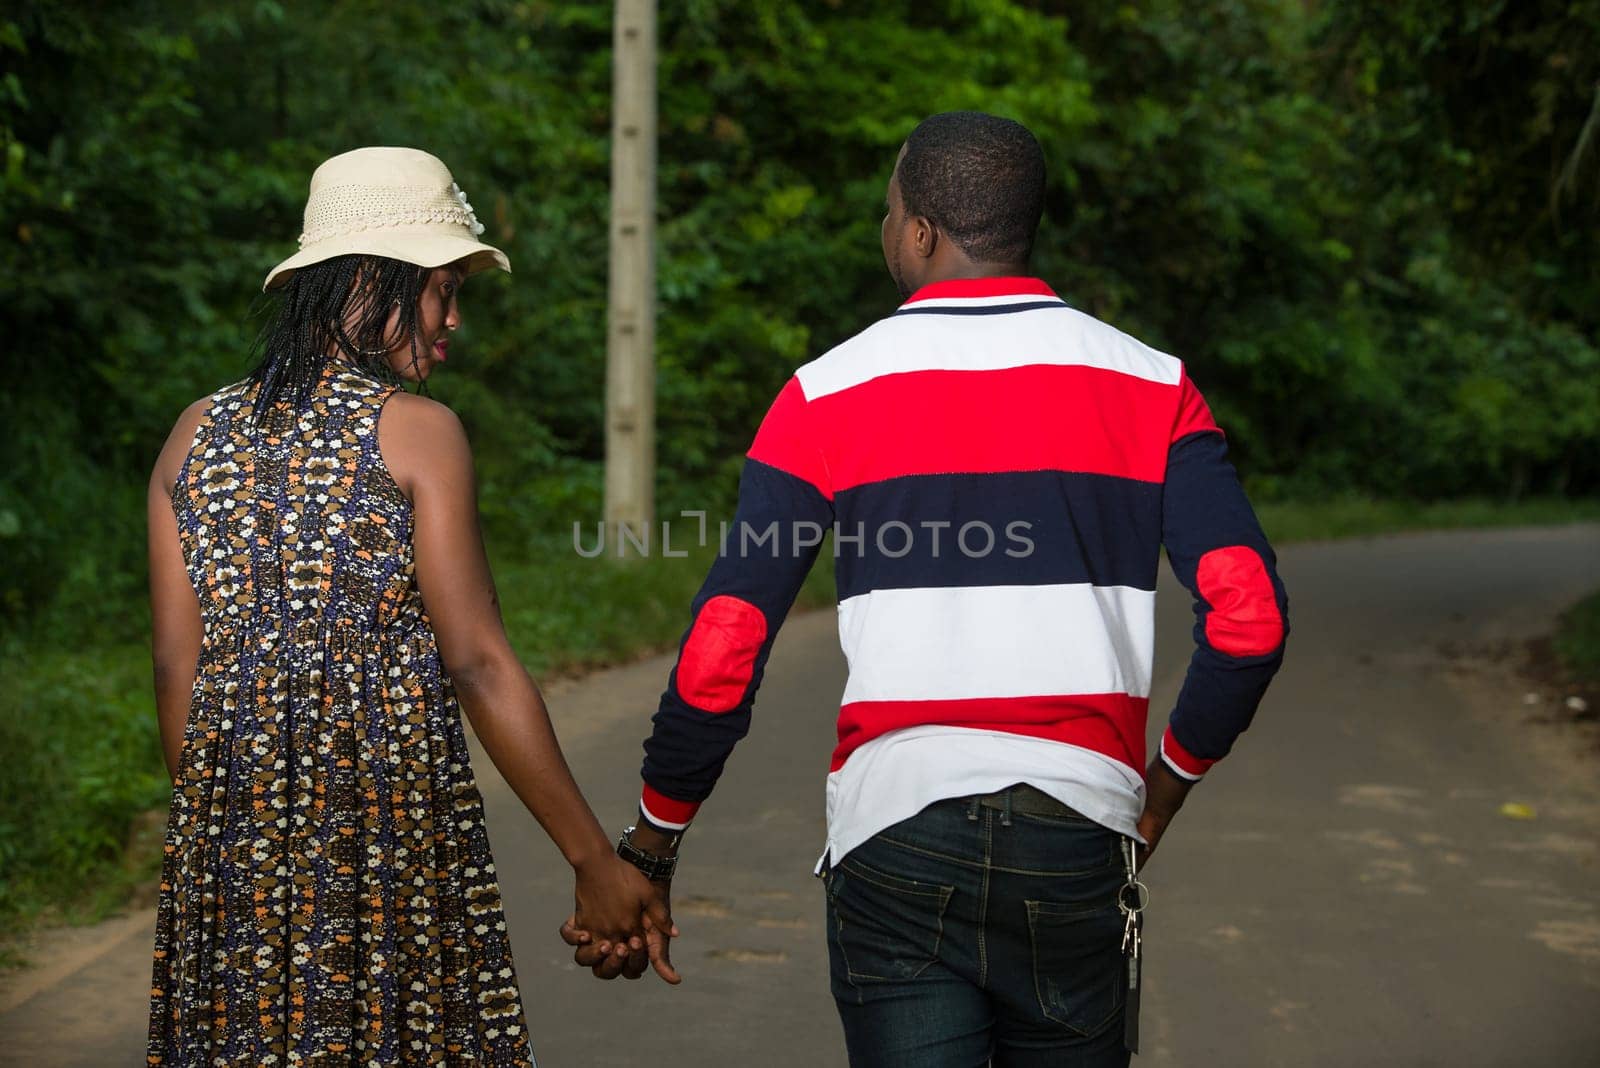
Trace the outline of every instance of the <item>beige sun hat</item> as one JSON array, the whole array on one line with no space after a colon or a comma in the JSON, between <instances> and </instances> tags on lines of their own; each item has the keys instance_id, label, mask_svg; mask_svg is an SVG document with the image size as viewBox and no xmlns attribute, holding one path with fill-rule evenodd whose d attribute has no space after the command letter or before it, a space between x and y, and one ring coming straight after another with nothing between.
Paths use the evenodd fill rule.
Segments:
<instances>
[{"instance_id":1,"label":"beige sun hat","mask_svg":"<svg viewBox=\"0 0 1600 1068\"><path fill-rule=\"evenodd\" d=\"M496 267L510 272L509 260L501 251L476 239L484 229L447 167L437 157L416 149L397 147L365 147L334 156L318 166L311 179L299 251L276 266L265 278L264 292L286 284L296 270L345 254L384 256L430 269L465 259L468 275Z\"/></svg>"}]
</instances>

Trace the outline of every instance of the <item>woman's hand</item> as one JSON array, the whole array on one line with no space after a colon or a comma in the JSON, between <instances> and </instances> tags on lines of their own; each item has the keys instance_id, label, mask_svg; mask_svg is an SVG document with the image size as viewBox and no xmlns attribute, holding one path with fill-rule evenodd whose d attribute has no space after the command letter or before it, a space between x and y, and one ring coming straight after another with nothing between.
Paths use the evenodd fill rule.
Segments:
<instances>
[{"instance_id":1,"label":"woman's hand","mask_svg":"<svg viewBox=\"0 0 1600 1068\"><path fill-rule=\"evenodd\" d=\"M645 936L647 929L666 932L675 932L665 897L633 866L614 854L609 853L576 868L575 905L572 926L588 933L592 945L602 952L616 952L624 956L645 951Z\"/></svg>"},{"instance_id":2,"label":"woman's hand","mask_svg":"<svg viewBox=\"0 0 1600 1068\"><path fill-rule=\"evenodd\" d=\"M653 968L663 981L675 986L683 980L670 961L670 940L679 936L679 929L669 920L665 927L656 921L657 909L647 909L642 915L645 942L643 951L637 948L635 939L614 944L599 940L580 926L576 915L565 921L559 931L561 938L570 946L575 947L574 961L581 966L589 968L596 977L609 980L621 976L631 980L641 978L647 966ZM663 880L649 884L660 908L670 913L670 883Z\"/></svg>"}]
</instances>

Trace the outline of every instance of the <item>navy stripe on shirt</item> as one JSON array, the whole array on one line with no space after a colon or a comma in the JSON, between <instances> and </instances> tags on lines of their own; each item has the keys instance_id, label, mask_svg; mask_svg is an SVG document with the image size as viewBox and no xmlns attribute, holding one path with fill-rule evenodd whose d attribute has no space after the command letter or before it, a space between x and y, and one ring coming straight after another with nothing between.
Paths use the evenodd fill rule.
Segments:
<instances>
[{"instance_id":1,"label":"navy stripe on shirt","mask_svg":"<svg viewBox=\"0 0 1600 1068\"><path fill-rule=\"evenodd\" d=\"M1068 308L1066 304L1057 299L1033 302L999 305L952 307L926 307L916 306L904 307L894 312L892 316L920 315L995 315L1048 308Z\"/></svg>"},{"instance_id":2,"label":"navy stripe on shirt","mask_svg":"<svg viewBox=\"0 0 1600 1068\"><path fill-rule=\"evenodd\" d=\"M835 501L838 596L842 599L879 589L928 588L1082 583L1155 590L1159 557L1152 549L1160 538L1162 486L1104 475L1054 471L905 476L867 484L837 493Z\"/></svg>"}]
</instances>

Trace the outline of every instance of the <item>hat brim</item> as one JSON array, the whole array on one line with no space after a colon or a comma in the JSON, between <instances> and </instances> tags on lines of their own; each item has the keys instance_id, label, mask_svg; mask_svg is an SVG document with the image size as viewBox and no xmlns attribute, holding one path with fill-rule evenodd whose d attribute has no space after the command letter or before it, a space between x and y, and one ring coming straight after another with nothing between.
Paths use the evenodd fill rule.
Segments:
<instances>
[{"instance_id":1,"label":"hat brim","mask_svg":"<svg viewBox=\"0 0 1600 1068\"><path fill-rule=\"evenodd\" d=\"M385 229L359 232L322 241L287 258L269 272L263 285L263 291L270 291L285 285L297 270L343 255L361 255L385 257L431 269L464 260L467 276L495 268L511 272L508 257L498 249L473 239L434 232Z\"/></svg>"}]
</instances>

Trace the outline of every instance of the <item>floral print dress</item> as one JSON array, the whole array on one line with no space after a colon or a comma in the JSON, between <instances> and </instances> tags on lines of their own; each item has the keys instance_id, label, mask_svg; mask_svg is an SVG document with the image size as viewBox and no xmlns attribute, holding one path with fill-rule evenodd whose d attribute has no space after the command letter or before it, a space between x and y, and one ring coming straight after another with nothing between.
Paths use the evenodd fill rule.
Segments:
<instances>
[{"instance_id":1,"label":"floral print dress","mask_svg":"<svg viewBox=\"0 0 1600 1068\"><path fill-rule=\"evenodd\" d=\"M396 1065L519 1068L533 1064L492 857L457 704L415 582L411 508L378 454L378 415L394 388L330 362L303 412L275 411L259 430L252 422L252 385L229 386L212 397L172 493L183 551L201 606L205 632L167 828L154 963L148 1065L168 1066Z\"/></svg>"}]
</instances>

